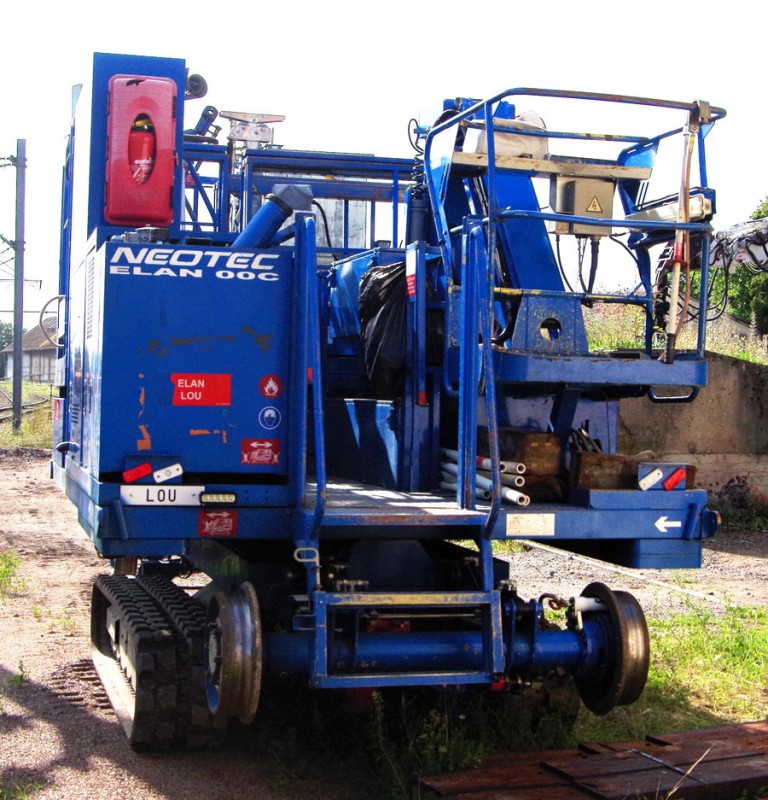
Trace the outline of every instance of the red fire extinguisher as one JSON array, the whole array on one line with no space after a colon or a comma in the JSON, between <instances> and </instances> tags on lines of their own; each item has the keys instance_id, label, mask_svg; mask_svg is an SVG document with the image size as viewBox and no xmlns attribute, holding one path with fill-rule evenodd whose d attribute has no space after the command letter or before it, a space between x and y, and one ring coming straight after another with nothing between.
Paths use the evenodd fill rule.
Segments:
<instances>
[{"instance_id":1,"label":"red fire extinguisher","mask_svg":"<svg viewBox=\"0 0 768 800\"><path fill-rule=\"evenodd\" d=\"M153 123L147 115L141 115L133 122L128 141L128 158L133 180L140 184L145 183L149 178L154 167L156 152L156 138Z\"/></svg>"}]
</instances>

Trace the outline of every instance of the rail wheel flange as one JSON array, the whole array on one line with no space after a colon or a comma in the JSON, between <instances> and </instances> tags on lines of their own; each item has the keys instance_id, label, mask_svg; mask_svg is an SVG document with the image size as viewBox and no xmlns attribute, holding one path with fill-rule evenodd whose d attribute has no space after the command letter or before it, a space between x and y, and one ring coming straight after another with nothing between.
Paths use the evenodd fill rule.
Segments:
<instances>
[{"instance_id":1,"label":"rail wheel flange","mask_svg":"<svg viewBox=\"0 0 768 800\"><path fill-rule=\"evenodd\" d=\"M254 587L245 581L239 587L229 590L214 590L208 598L207 621L208 625L206 691L210 711L218 718L238 717L245 725L253 720L258 706L262 678L263 660L262 635L258 599Z\"/></svg>"},{"instance_id":2,"label":"rail wheel flange","mask_svg":"<svg viewBox=\"0 0 768 800\"><path fill-rule=\"evenodd\" d=\"M591 617L600 621L605 630L605 649L601 657L599 669L588 674L576 677L576 685L583 704L595 714L604 715L616 706L631 704L639 698L646 684L649 666L650 649L648 629L643 611L638 601L632 594L622 591L613 591L601 582L594 582L585 587L580 596L599 600L605 610L590 613L586 618Z\"/></svg>"}]
</instances>

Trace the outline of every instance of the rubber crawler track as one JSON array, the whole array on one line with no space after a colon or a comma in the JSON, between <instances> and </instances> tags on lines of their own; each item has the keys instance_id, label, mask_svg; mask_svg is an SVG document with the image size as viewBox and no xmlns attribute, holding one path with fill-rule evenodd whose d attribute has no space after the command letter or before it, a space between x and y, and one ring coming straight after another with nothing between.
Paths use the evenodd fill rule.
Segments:
<instances>
[{"instance_id":1,"label":"rubber crawler track","mask_svg":"<svg viewBox=\"0 0 768 800\"><path fill-rule=\"evenodd\" d=\"M113 696L115 682L105 686L119 717L118 704L125 708L128 719L122 721L134 749L163 749L179 744L191 747L216 746L221 743L225 731L214 727L205 702L204 687L204 654L205 616L203 608L180 588L162 577L98 576L94 587L92 619L92 639L95 647L102 655L115 658L115 665L122 671L127 683L119 698ZM116 634L119 643L116 654L106 627L107 610L111 607L111 617L117 620Z\"/></svg>"},{"instance_id":2,"label":"rubber crawler track","mask_svg":"<svg viewBox=\"0 0 768 800\"><path fill-rule=\"evenodd\" d=\"M205 690L206 665L205 660L206 614L204 606L192 598L181 588L166 578L158 576L138 577L137 582L149 593L158 604L177 634L177 655L179 667L179 738L185 746L193 748L216 747L222 744L226 728L226 720L220 722L215 720L208 707Z\"/></svg>"}]
</instances>

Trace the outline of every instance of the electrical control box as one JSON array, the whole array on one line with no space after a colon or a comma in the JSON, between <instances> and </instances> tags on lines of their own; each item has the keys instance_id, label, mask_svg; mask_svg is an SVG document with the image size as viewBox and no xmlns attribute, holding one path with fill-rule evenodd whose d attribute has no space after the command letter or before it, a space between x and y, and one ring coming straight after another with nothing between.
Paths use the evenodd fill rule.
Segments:
<instances>
[{"instance_id":1,"label":"electrical control box","mask_svg":"<svg viewBox=\"0 0 768 800\"><path fill-rule=\"evenodd\" d=\"M611 218L613 214L613 201L615 184L613 180L586 178L575 178L567 176L555 176L550 185L550 203L555 213L600 219ZM554 233L590 236L607 236L611 234L612 228L585 224L557 222L554 228Z\"/></svg>"}]
</instances>

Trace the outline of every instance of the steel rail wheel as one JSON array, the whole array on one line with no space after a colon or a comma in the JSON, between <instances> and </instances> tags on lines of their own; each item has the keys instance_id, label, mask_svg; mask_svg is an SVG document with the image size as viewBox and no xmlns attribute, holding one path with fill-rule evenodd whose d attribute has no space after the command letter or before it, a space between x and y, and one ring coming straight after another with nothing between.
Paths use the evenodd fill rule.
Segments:
<instances>
[{"instance_id":1,"label":"steel rail wheel","mask_svg":"<svg viewBox=\"0 0 768 800\"><path fill-rule=\"evenodd\" d=\"M236 715L245 725L253 720L258 706L262 675L263 661L262 635L258 601L255 590L250 583L244 582L236 589L226 591L216 590L209 596L207 618L208 624L206 690L209 708L216 718L224 719Z\"/></svg>"},{"instance_id":2,"label":"steel rail wheel","mask_svg":"<svg viewBox=\"0 0 768 800\"><path fill-rule=\"evenodd\" d=\"M590 583L582 592L581 596L599 600L606 610L585 613L585 618L598 620L605 629L606 648L602 655L599 671L576 677L576 685L583 703L589 710L598 715L606 714L615 706L631 704L639 698L646 684L649 666L650 649L648 629L641 606L632 594L622 591L613 591L601 582Z\"/></svg>"}]
</instances>

